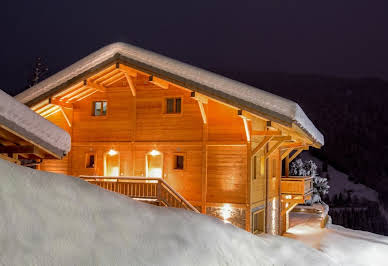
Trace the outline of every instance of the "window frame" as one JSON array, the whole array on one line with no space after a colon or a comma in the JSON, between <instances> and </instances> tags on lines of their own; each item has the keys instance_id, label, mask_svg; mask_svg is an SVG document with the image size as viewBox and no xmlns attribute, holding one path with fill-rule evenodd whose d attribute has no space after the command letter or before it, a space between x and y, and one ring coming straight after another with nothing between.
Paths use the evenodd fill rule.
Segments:
<instances>
[{"instance_id":1,"label":"window frame","mask_svg":"<svg viewBox=\"0 0 388 266\"><path fill-rule=\"evenodd\" d=\"M104 99L102 100L92 100L92 117L107 117L108 115L108 101ZM96 115L96 103L101 103L101 113L100 115ZM102 114L103 106L105 102L106 104L106 110L105 114Z\"/></svg>"},{"instance_id":2,"label":"window frame","mask_svg":"<svg viewBox=\"0 0 388 266\"><path fill-rule=\"evenodd\" d=\"M162 114L168 116L181 116L183 113L183 99L184 97L180 95L176 96L167 96L163 98L162 109ZM172 99L174 100L173 105L173 112L167 112L168 103L167 105L167 103L168 99ZM177 104L176 103L177 99L180 99L180 112L178 113L176 112L176 108Z\"/></svg>"},{"instance_id":3,"label":"window frame","mask_svg":"<svg viewBox=\"0 0 388 266\"><path fill-rule=\"evenodd\" d=\"M252 215L252 233L257 235L260 234L264 234L266 229L266 215L265 208L262 208L258 210L253 212ZM258 216L261 213L263 213L263 225L262 231L256 230L255 229L255 222Z\"/></svg>"},{"instance_id":4,"label":"window frame","mask_svg":"<svg viewBox=\"0 0 388 266\"><path fill-rule=\"evenodd\" d=\"M96 169L97 157L96 153L94 152L87 152L85 155L85 165L84 163L85 169ZM90 156L94 155L92 156L94 156L94 166L92 167L88 167L88 164L90 164Z\"/></svg>"},{"instance_id":5,"label":"window frame","mask_svg":"<svg viewBox=\"0 0 388 266\"><path fill-rule=\"evenodd\" d=\"M172 169L175 171L182 171L186 170L187 166L186 154L184 153L175 153L173 154ZM183 168L177 168L177 157L179 156L183 157Z\"/></svg>"}]
</instances>

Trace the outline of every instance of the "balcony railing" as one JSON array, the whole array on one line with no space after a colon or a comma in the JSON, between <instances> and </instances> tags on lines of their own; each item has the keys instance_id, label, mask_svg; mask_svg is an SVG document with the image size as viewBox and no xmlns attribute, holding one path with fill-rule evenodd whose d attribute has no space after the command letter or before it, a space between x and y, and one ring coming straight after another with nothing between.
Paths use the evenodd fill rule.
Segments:
<instances>
[{"instance_id":1,"label":"balcony railing","mask_svg":"<svg viewBox=\"0 0 388 266\"><path fill-rule=\"evenodd\" d=\"M198 213L198 210L194 207L185 199L168 184L163 179L159 178L131 177L110 177L88 176L81 176L82 179L92 184L94 184L111 191L119 193L138 200L145 201L155 202L162 206L180 208L193 211Z\"/></svg>"},{"instance_id":2,"label":"balcony railing","mask_svg":"<svg viewBox=\"0 0 388 266\"><path fill-rule=\"evenodd\" d=\"M283 201L288 201L298 203L303 203L307 200L311 199L313 188L313 178L304 176L293 176L289 177L281 177L281 193Z\"/></svg>"}]
</instances>

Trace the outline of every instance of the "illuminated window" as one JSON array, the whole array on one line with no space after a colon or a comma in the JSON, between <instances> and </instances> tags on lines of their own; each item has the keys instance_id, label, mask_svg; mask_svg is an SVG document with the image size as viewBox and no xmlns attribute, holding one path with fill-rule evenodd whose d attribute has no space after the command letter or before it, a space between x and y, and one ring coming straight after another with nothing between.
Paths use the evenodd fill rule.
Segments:
<instances>
[{"instance_id":1,"label":"illuminated window","mask_svg":"<svg viewBox=\"0 0 388 266\"><path fill-rule=\"evenodd\" d=\"M92 154L88 153L87 155L86 153L86 168L95 168L95 154Z\"/></svg>"},{"instance_id":2,"label":"illuminated window","mask_svg":"<svg viewBox=\"0 0 388 266\"><path fill-rule=\"evenodd\" d=\"M175 155L174 161L175 165L174 163L174 169L181 170L185 169L184 168L184 156L182 155Z\"/></svg>"},{"instance_id":3,"label":"illuminated window","mask_svg":"<svg viewBox=\"0 0 388 266\"><path fill-rule=\"evenodd\" d=\"M174 114L181 113L182 98L167 98L166 101L166 113L169 114Z\"/></svg>"},{"instance_id":4,"label":"illuminated window","mask_svg":"<svg viewBox=\"0 0 388 266\"><path fill-rule=\"evenodd\" d=\"M96 116L105 116L107 113L107 101L96 101L94 102L93 103L93 115Z\"/></svg>"},{"instance_id":5,"label":"illuminated window","mask_svg":"<svg viewBox=\"0 0 388 266\"><path fill-rule=\"evenodd\" d=\"M260 210L254 213L253 214L253 233L255 234L259 234L264 233L265 219L265 217L264 210Z\"/></svg>"}]
</instances>

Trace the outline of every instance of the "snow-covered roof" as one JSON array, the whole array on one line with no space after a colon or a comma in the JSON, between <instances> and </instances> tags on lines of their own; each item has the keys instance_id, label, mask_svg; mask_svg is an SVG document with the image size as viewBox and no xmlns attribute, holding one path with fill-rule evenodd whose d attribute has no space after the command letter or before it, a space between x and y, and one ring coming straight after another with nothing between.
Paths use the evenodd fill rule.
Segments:
<instances>
[{"instance_id":1,"label":"snow-covered roof","mask_svg":"<svg viewBox=\"0 0 388 266\"><path fill-rule=\"evenodd\" d=\"M79 76L80 76L114 58L141 69L147 72L151 72L162 77L168 77L172 81L177 81L186 87L209 96L215 97L222 101L226 102L235 106L268 118L277 122L282 122L289 125L294 123L303 130L318 143L324 145L324 137L306 115L298 104L292 101L251 86L193 66L135 46L123 43L114 43L102 48L36 85L14 97L22 103L28 103L41 96L49 94L53 90Z\"/></svg>"},{"instance_id":2,"label":"snow-covered roof","mask_svg":"<svg viewBox=\"0 0 388 266\"><path fill-rule=\"evenodd\" d=\"M49 121L37 114L25 105L19 102L0 89L0 124L15 132L24 138L33 143L60 157L64 156L68 152L70 151L71 141L70 135L65 131Z\"/></svg>"}]
</instances>

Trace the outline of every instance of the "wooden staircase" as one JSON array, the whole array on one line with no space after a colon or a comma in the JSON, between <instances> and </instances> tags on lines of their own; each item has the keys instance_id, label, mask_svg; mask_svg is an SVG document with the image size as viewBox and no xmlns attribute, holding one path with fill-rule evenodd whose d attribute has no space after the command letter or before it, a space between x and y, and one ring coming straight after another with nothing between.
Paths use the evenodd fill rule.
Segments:
<instances>
[{"instance_id":1,"label":"wooden staircase","mask_svg":"<svg viewBox=\"0 0 388 266\"><path fill-rule=\"evenodd\" d=\"M99 186L105 189L128 196L136 200L159 206L181 208L199 213L199 211L194 207L167 183L163 179L159 178L131 177L116 177L94 176L80 176L80 178L88 182Z\"/></svg>"}]
</instances>

